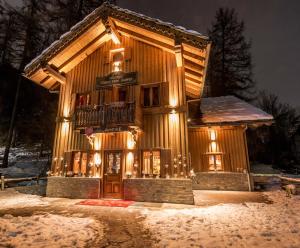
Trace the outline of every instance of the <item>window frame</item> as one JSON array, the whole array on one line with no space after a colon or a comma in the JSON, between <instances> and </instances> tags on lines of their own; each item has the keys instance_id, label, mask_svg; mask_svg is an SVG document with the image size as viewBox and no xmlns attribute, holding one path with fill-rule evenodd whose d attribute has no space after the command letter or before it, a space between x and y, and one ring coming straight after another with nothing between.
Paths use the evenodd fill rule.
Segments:
<instances>
[{"instance_id":1,"label":"window frame","mask_svg":"<svg viewBox=\"0 0 300 248\"><path fill-rule=\"evenodd\" d=\"M69 177L90 177L90 176L94 177L97 172L98 167L97 169L95 166L91 167L89 165L90 162L93 158L90 157L94 157L95 153L97 153L101 154L101 151L93 150L94 151L80 150L74 150L72 151L71 152L71 158L70 165L67 166L66 170L66 176ZM80 153L79 158L79 164L78 171L79 173L74 174L74 161L76 153ZM82 169L83 163L82 165L83 158L83 154L86 154L86 158L85 173L82 173ZM72 176L67 175L69 174L67 173L72 172ZM82 175L77 175L80 173Z\"/></svg>"},{"instance_id":2,"label":"window frame","mask_svg":"<svg viewBox=\"0 0 300 248\"><path fill-rule=\"evenodd\" d=\"M143 108L150 108L161 107L162 99L162 83L154 83L150 84L147 84L141 85L141 93L142 91L141 98L141 104ZM156 105L153 104L153 90L154 88L158 88L158 94L159 98L158 100L158 104ZM144 93L144 89L147 89L145 88L149 89L149 102L150 102L149 106L145 106Z\"/></svg>"},{"instance_id":3,"label":"window frame","mask_svg":"<svg viewBox=\"0 0 300 248\"><path fill-rule=\"evenodd\" d=\"M157 177L161 177L162 173L162 153L161 149L144 149L142 150L141 151L141 172L144 177L150 177L148 178ZM159 174L154 174L154 158L153 153L155 152L159 152ZM149 171L151 173L144 173L146 172L145 168L144 159L144 153L146 152L150 152L150 165Z\"/></svg>"}]
</instances>

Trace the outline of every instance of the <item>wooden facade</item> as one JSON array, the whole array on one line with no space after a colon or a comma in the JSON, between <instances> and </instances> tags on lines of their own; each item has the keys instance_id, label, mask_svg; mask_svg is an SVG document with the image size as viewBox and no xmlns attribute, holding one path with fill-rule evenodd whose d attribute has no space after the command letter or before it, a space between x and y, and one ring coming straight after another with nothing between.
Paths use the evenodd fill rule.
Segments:
<instances>
[{"instance_id":1,"label":"wooden facade","mask_svg":"<svg viewBox=\"0 0 300 248\"><path fill-rule=\"evenodd\" d=\"M195 172L219 171L245 173L249 172L249 166L245 132L245 126L208 126L194 127L189 124L188 109L188 100L201 98L206 74L210 45L208 39L201 35L170 24L136 14L105 3L73 28L26 67L25 75L35 82L51 90L59 88L59 100L51 175L66 177L97 177L102 179L103 189L102 196L122 198L122 179L133 177L168 178L172 177L187 178ZM213 129L215 134L211 137Z\"/></svg>"}]
</instances>

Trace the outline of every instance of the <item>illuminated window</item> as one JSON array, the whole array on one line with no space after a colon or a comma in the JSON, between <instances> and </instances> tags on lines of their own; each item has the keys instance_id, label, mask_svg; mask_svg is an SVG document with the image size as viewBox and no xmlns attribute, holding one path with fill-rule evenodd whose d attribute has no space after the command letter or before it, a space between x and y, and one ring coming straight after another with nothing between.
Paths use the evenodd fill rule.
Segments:
<instances>
[{"instance_id":1,"label":"illuminated window","mask_svg":"<svg viewBox=\"0 0 300 248\"><path fill-rule=\"evenodd\" d=\"M73 152L72 168L70 168L70 170L74 176L84 177L89 176L94 176L96 172L96 166L97 166L95 162L95 155L99 153L95 153L92 151L88 152L84 151L75 151L77 152Z\"/></svg>"},{"instance_id":2,"label":"illuminated window","mask_svg":"<svg viewBox=\"0 0 300 248\"><path fill-rule=\"evenodd\" d=\"M222 169L222 156L218 154L212 154L214 155L209 155L209 170L212 171L221 171Z\"/></svg>"},{"instance_id":3,"label":"illuminated window","mask_svg":"<svg viewBox=\"0 0 300 248\"><path fill-rule=\"evenodd\" d=\"M78 175L80 171L80 166L81 152L76 152L74 153L73 162L73 171L74 175Z\"/></svg>"},{"instance_id":4,"label":"illuminated window","mask_svg":"<svg viewBox=\"0 0 300 248\"><path fill-rule=\"evenodd\" d=\"M143 151L143 163L142 172L144 175L153 176L153 175L158 176L160 175L160 164L161 160L160 151Z\"/></svg>"},{"instance_id":5,"label":"illuminated window","mask_svg":"<svg viewBox=\"0 0 300 248\"><path fill-rule=\"evenodd\" d=\"M112 58L113 72L117 72L122 71L122 67L124 59L124 50L120 51L119 50L115 51L112 51Z\"/></svg>"},{"instance_id":6,"label":"illuminated window","mask_svg":"<svg viewBox=\"0 0 300 248\"><path fill-rule=\"evenodd\" d=\"M91 105L91 96L88 92L88 94L77 94L76 99L76 107L78 108L87 106Z\"/></svg>"},{"instance_id":7,"label":"illuminated window","mask_svg":"<svg viewBox=\"0 0 300 248\"><path fill-rule=\"evenodd\" d=\"M149 86L143 86L142 89L142 105L145 107L155 107L160 106L160 85L153 85Z\"/></svg>"}]
</instances>

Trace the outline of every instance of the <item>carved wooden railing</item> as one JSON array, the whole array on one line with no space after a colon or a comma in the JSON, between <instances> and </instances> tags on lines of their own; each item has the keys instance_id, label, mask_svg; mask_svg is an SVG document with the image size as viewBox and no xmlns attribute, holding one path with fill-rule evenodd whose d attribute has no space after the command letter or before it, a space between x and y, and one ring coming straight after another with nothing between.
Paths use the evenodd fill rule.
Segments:
<instances>
[{"instance_id":1,"label":"carved wooden railing","mask_svg":"<svg viewBox=\"0 0 300 248\"><path fill-rule=\"evenodd\" d=\"M103 129L115 126L122 125L127 125L134 124L135 120L135 102L127 103L121 102L117 102L112 104L97 106L92 106L80 107L76 109L75 114L75 128L96 127Z\"/></svg>"}]
</instances>

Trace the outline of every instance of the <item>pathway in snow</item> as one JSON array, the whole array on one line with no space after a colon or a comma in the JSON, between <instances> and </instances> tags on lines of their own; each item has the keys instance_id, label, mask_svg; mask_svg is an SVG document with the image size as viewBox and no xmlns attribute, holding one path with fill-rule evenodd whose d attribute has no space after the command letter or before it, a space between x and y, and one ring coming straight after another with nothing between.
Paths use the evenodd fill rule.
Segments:
<instances>
[{"instance_id":1,"label":"pathway in snow","mask_svg":"<svg viewBox=\"0 0 300 248\"><path fill-rule=\"evenodd\" d=\"M10 191L0 192L0 224L4 223L0 229L0 246L24 247L28 244L35 244L30 247L62 247L62 243L67 247L184 247L203 247L207 248L214 247L268 247L279 248L283 247L296 248L300 247L300 195L289 198L285 197L285 193L281 191L268 192L264 194L274 203L256 202L218 204L200 207L182 205L162 204L140 204L127 208L119 208L84 206L74 205L79 200L41 198L36 196L28 196Z\"/></svg>"}]
</instances>

